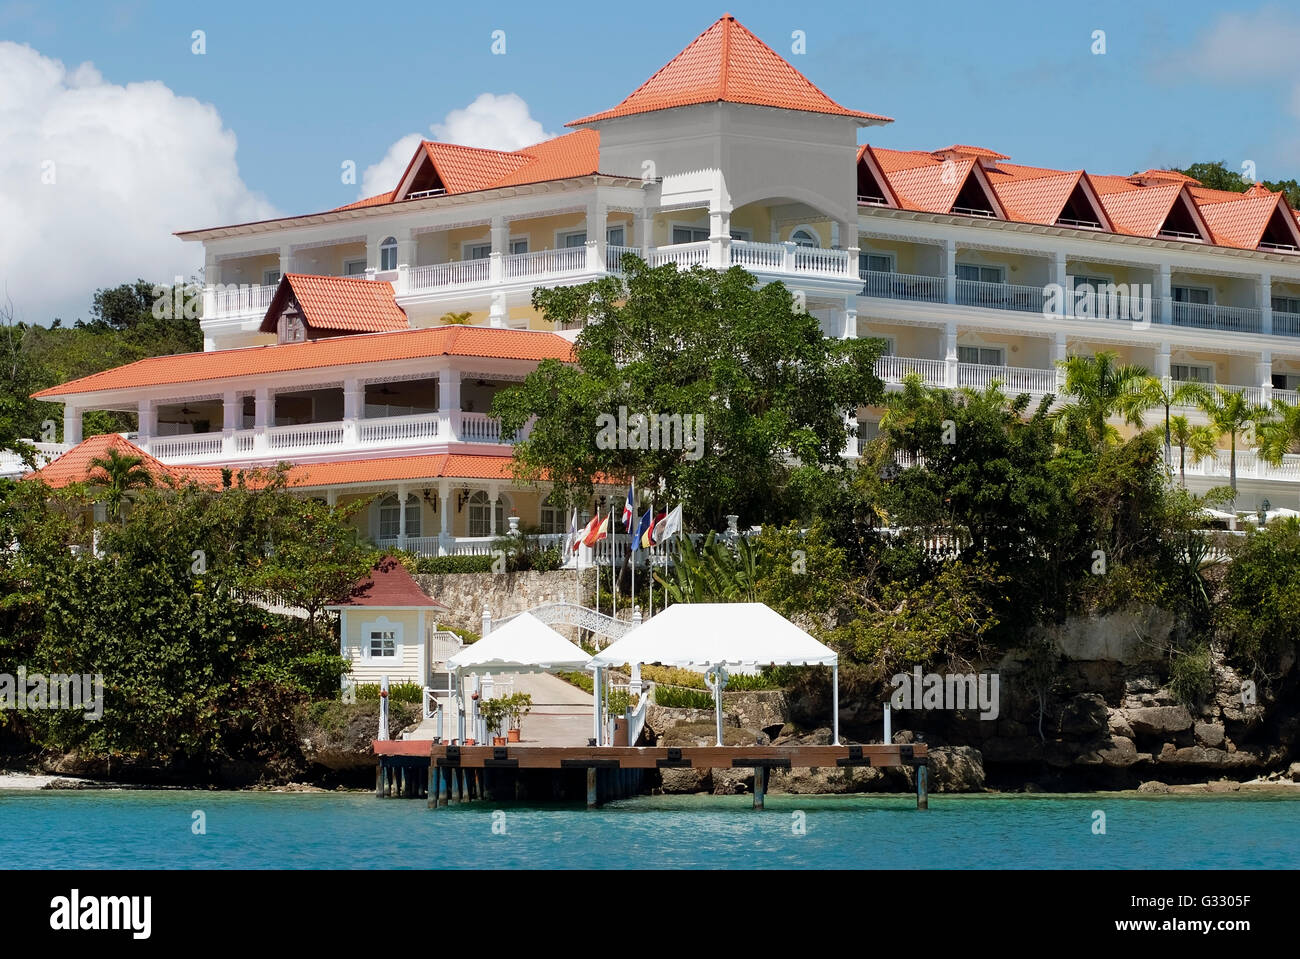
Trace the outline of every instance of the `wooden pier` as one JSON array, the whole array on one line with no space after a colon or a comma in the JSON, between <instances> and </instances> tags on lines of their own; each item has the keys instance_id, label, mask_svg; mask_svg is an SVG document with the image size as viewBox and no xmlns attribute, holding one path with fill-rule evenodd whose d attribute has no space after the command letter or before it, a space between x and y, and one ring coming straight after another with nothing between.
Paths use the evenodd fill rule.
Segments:
<instances>
[{"instance_id":1,"label":"wooden pier","mask_svg":"<svg viewBox=\"0 0 1300 959\"><path fill-rule=\"evenodd\" d=\"M651 771L666 768L750 768L754 770L754 808L762 809L770 770L809 767L915 767L917 809L928 809L928 756L925 744L810 746L559 747L524 745L502 746L456 746L422 740L373 741L378 763L375 794L380 797L428 798L429 808L486 798L501 799L503 788L518 795L521 774L585 770L587 806L641 792Z\"/></svg>"}]
</instances>

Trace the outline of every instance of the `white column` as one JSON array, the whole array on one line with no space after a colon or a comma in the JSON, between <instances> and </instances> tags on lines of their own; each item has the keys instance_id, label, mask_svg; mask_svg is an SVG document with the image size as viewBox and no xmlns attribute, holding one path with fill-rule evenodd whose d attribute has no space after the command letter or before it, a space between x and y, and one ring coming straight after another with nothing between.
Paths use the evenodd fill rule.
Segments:
<instances>
[{"instance_id":1,"label":"white column","mask_svg":"<svg viewBox=\"0 0 1300 959\"><path fill-rule=\"evenodd\" d=\"M648 211L642 211L636 216L634 230L634 241L632 245L640 250L642 259L647 259L653 242L653 215Z\"/></svg>"},{"instance_id":2,"label":"white column","mask_svg":"<svg viewBox=\"0 0 1300 959\"><path fill-rule=\"evenodd\" d=\"M958 362L957 325L955 321L948 321L945 325L945 358L946 366L945 385L949 387L956 387L958 380Z\"/></svg>"},{"instance_id":3,"label":"white column","mask_svg":"<svg viewBox=\"0 0 1300 959\"><path fill-rule=\"evenodd\" d=\"M399 230L395 235L397 242L397 278L394 286L396 295L401 295L409 292L409 282L410 270L415 260L415 241L410 228L408 227Z\"/></svg>"},{"instance_id":4,"label":"white column","mask_svg":"<svg viewBox=\"0 0 1300 959\"><path fill-rule=\"evenodd\" d=\"M709 212L710 222L710 266L716 269L726 269L730 264L730 211L724 209L711 207Z\"/></svg>"},{"instance_id":5,"label":"white column","mask_svg":"<svg viewBox=\"0 0 1300 959\"><path fill-rule=\"evenodd\" d=\"M440 438L452 441L459 440L460 432L461 389L460 371L449 365L438 371L440 424ZM448 435L441 437L441 428L444 423Z\"/></svg>"},{"instance_id":6,"label":"white column","mask_svg":"<svg viewBox=\"0 0 1300 959\"><path fill-rule=\"evenodd\" d=\"M1058 388L1064 383L1064 371L1060 364L1068 358L1068 351L1066 333L1059 330L1053 334L1051 354L1052 364L1056 372L1056 381Z\"/></svg>"},{"instance_id":7,"label":"white column","mask_svg":"<svg viewBox=\"0 0 1300 959\"><path fill-rule=\"evenodd\" d=\"M838 237L838 244L844 248L848 256L847 265L847 274L856 278L859 274L859 264L858 257L860 252L856 222L845 221L832 224L837 227Z\"/></svg>"},{"instance_id":8,"label":"white column","mask_svg":"<svg viewBox=\"0 0 1300 959\"><path fill-rule=\"evenodd\" d=\"M494 484L489 484L488 488L489 510L489 535L493 537L498 536L498 531L496 521L496 516L497 506L499 502L499 487Z\"/></svg>"},{"instance_id":9,"label":"white column","mask_svg":"<svg viewBox=\"0 0 1300 959\"><path fill-rule=\"evenodd\" d=\"M70 403L65 403L63 421L63 442L71 446L78 444L82 441L82 427L83 411Z\"/></svg>"},{"instance_id":10,"label":"white column","mask_svg":"<svg viewBox=\"0 0 1300 959\"><path fill-rule=\"evenodd\" d=\"M358 421L364 418L364 398L365 394L364 385L355 377L345 379L343 387L343 425L345 445L352 446L359 442Z\"/></svg>"},{"instance_id":11,"label":"white column","mask_svg":"<svg viewBox=\"0 0 1300 959\"><path fill-rule=\"evenodd\" d=\"M588 257L587 268L592 271L602 271L606 270L607 238L607 205L594 197L587 205L586 220L586 233Z\"/></svg>"},{"instance_id":12,"label":"white column","mask_svg":"<svg viewBox=\"0 0 1300 959\"><path fill-rule=\"evenodd\" d=\"M852 339L857 338L857 321L856 296L850 296L845 298L844 303L844 315L841 338L846 339Z\"/></svg>"},{"instance_id":13,"label":"white column","mask_svg":"<svg viewBox=\"0 0 1300 959\"><path fill-rule=\"evenodd\" d=\"M1160 263L1156 269L1157 283L1156 296L1159 303L1159 309L1160 313L1159 322L1165 324L1172 324L1173 309L1171 273L1171 266L1167 263Z\"/></svg>"},{"instance_id":14,"label":"white column","mask_svg":"<svg viewBox=\"0 0 1300 959\"><path fill-rule=\"evenodd\" d=\"M1270 350L1263 350L1260 354L1256 364L1256 378L1261 387L1261 405L1271 406L1272 400L1272 355Z\"/></svg>"},{"instance_id":15,"label":"white column","mask_svg":"<svg viewBox=\"0 0 1300 959\"><path fill-rule=\"evenodd\" d=\"M440 515L439 548L439 555L449 555L453 539L452 534L449 502L451 495L450 481L444 479L439 481Z\"/></svg>"},{"instance_id":16,"label":"white column","mask_svg":"<svg viewBox=\"0 0 1300 959\"><path fill-rule=\"evenodd\" d=\"M338 504L338 493L337 489L331 487L326 490L326 501L328 506L333 507Z\"/></svg>"},{"instance_id":17,"label":"white column","mask_svg":"<svg viewBox=\"0 0 1300 959\"><path fill-rule=\"evenodd\" d=\"M138 403L138 427L139 445L145 449L148 442L157 432L157 409L153 401L149 399L140 399Z\"/></svg>"},{"instance_id":18,"label":"white column","mask_svg":"<svg viewBox=\"0 0 1300 959\"><path fill-rule=\"evenodd\" d=\"M498 215L491 218L490 232L491 246L489 269L489 281L494 284L500 284L504 278L504 268L503 259L508 251L508 224L503 216Z\"/></svg>"},{"instance_id":19,"label":"white column","mask_svg":"<svg viewBox=\"0 0 1300 959\"><path fill-rule=\"evenodd\" d=\"M221 274L220 262L215 255L209 252L205 257L203 303L203 316L210 319L216 315L216 286L220 281ZM204 350L209 349L205 342Z\"/></svg>"},{"instance_id":20,"label":"white column","mask_svg":"<svg viewBox=\"0 0 1300 959\"><path fill-rule=\"evenodd\" d=\"M1158 345L1155 354L1155 364L1154 375L1164 381L1168 380L1171 374L1171 344L1167 341L1161 341Z\"/></svg>"},{"instance_id":21,"label":"white column","mask_svg":"<svg viewBox=\"0 0 1300 959\"><path fill-rule=\"evenodd\" d=\"M406 503L408 496L408 489L404 486L399 486L397 490L397 497L399 509L398 547L404 549L406 544Z\"/></svg>"},{"instance_id":22,"label":"white column","mask_svg":"<svg viewBox=\"0 0 1300 959\"><path fill-rule=\"evenodd\" d=\"M1271 298L1271 273L1262 273L1259 279L1258 289L1259 307L1261 314L1261 334L1272 335L1273 329Z\"/></svg>"},{"instance_id":23,"label":"white column","mask_svg":"<svg viewBox=\"0 0 1300 959\"><path fill-rule=\"evenodd\" d=\"M234 435L241 425L239 421L242 404L238 395L234 390L228 390L223 393L222 402L222 439L223 453L228 455L234 453Z\"/></svg>"},{"instance_id":24,"label":"white column","mask_svg":"<svg viewBox=\"0 0 1300 959\"><path fill-rule=\"evenodd\" d=\"M955 240L944 240L940 255L940 259L945 279L945 302L951 304L956 303L956 251Z\"/></svg>"},{"instance_id":25,"label":"white column","mask_svg":"<svg viewBox=\"0 0 1300 959\"><path fill-rule=\"evenodd\" d=\"M1067 269L1067 258L1065 252L1057 251L1054 255L1052 266L1052 283L1058 287L1061 293L1058 303L1058 315L1063 316L1069 315L1068 299L1070 292Z\"/></svg>"},{"instance_id":26,"label":"white column","mask_svg":"<svg viewBox=\"0 0 1300 959\"><path fill-rule=\"evenodd\" d=\"M273 398L268 387L259 387L255 389L254 451L264 451L268 449L268 437L266 432L274 420Z\"/></svg>"},{"instance_id":27,"label":"white column","mask_svg":"<svg viewBox=\"0 0 1300 959\"><path fill-rule=\"evenodd\" d=\"M292 247L286 243L280 246L280 262L279 267L282 277L287 274L293 272L292 263Z\"/></svg>"}]
</instances>

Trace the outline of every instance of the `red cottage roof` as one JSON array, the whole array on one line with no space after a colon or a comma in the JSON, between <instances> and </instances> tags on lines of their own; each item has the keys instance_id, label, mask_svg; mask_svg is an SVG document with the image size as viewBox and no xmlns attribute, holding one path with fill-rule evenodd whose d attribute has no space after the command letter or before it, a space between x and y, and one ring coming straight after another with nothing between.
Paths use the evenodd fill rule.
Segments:
<instances>
[{"instance_id":1,"label":"red cottage roof","mask_svg":"<svg viewBox=\"0 0 1300 959\"><path fill-rule=\"evenodd\" d=\"M615 107L571 122L568 127L614 118L697 104L719 102L758 105L880 122L893 122L887 117L850 110L835 102L728 13L714 23L673 59Z\"/></svg>"},{"instance_id":2,"label":"red cottage roof","mask_svg":"<svg viewBox=\"0 0 1300 959\"><path fill-rule=\"evenodd\" d=\"M448 608L427 595L397 559L386 555L373 569L371 575L358 581L353 588L345 605L353 607L399 607Z\"/></svg>"},{"instance_id":3,"label":"red cottage roof","mask_svg":"<svg viewBox=\"0 0 1300 959\"><path fill-rule=\"evenodd\" d=\"M260 328L261 332L275 332L277 321L291 294L297 301L307 326L314 329L341 330L358 333L409 330L409 323L404 310L397 304L393 287L387 282L345 277L322 276L290 273L283 276Z\"/></svg>"}]
</instances>

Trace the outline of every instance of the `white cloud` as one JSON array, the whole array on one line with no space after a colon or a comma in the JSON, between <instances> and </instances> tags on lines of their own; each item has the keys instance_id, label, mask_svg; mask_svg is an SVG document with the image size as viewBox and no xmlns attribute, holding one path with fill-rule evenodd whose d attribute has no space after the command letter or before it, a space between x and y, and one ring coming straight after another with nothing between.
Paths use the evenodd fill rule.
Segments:
<instances>
[{"instance_id":1,"label":"white cloud","mask_svg":"<svg viewBox=\"0 0 1300 959\"><path fill-rule=\"evenodd\" d=\"M159 81L112 85L88 62L71 69L25 45L0 40L0 201L0 283L14 303L19 318L45 323L57 315L69 321L87 316L93 289L142 278L169 283L174 275L188 276L202 266L201 245L180 243L173 231L277 216L272 204L243 184L235 161L237 141L213 106L176 94Z\"/></svg>"},{"instance_id":2,"label":"white cloud","mask_svg":"<svg viewBox=\"0 0 1300 959\"><path fill-rule=\"evenodd\" d=\"M1173 69L1189 72L1193 76L1201 76L1232 81L1244 81L1297 78L1300 74L1295 52L1300 46L1300 17L1276 6L1266 6L1250 13L1224 13L1202 32L1194 46L1176 57L1169 65Z\"/></svg>"},{"instance_id":3,"label":"white cloud","mask_svg":"<svg viewBox=\"0 0 1300 959\"><path fill-rule=\"evenodd\" d=\"M482 93L466 107L451 110L442 121L430 125L431 138L442 142L507 151L519 149L557 136L546 131L541 123L532 117L527 102L515 93L502 94ZM413 133L403 136L390 147L381 161L368 167L363 173L360 199L393 189L421 139L421 134Z\"/></svg>"}]
</instances>

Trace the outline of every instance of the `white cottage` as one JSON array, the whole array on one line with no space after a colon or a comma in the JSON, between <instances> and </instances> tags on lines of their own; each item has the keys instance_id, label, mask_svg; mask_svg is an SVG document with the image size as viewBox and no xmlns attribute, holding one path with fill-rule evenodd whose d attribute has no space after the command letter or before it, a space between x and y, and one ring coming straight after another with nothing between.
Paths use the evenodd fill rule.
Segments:
<instances>
[{"instance_id":1,"label":"white cottage","mask_svg":"<svg viewBox=\"0 0 1300 959\"><path fill-rule=\"evenodd\" d=\"M429 684L433 659L432 640L437 624L434 617L436 611L447 607L428 596L397 559L386 557L376 565L371 574L354 586L347 604L331 607L340 615L340 654L352 663L351 681L358 684L378 683L385 674L392 683L410 682L425 686Z\"/></svg>"}]
</instances>

